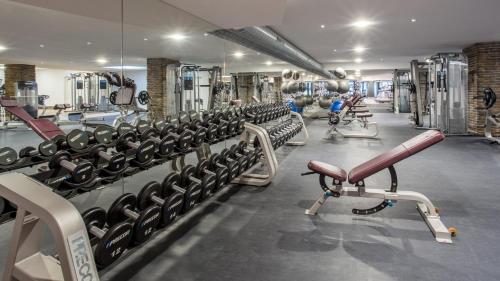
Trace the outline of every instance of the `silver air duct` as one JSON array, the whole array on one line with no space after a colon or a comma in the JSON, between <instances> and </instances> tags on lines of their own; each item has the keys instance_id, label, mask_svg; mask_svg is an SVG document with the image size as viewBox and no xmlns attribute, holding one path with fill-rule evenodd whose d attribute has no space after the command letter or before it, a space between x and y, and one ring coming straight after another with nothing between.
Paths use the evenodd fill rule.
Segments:
<instances>
[{"instance_id":1,"label":"silver air duct","mask_svg":"<svg viewBox=\"0 0 500 281\"><path fill-rule=\"evenodd\" d=\"M214 35L219 37L236 43L243 46L279 59L323 77L327 79L333 79L333 74L327 70L323 68L323 65L275 32L274 30L268 27L248 27L240 29L222 29L211 32Z\"/></svg>"}]
</instances>

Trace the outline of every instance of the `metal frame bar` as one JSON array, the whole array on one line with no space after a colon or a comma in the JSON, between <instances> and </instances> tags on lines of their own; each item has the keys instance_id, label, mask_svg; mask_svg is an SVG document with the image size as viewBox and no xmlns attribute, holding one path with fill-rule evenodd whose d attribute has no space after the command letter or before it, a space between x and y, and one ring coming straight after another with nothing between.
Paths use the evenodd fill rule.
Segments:
<instances>
[{"instance_id":1,"label":"metal frame bar","mask_svg":"<svg viewBox=\"0 0 500 281\"><path fill-rule=\"evenodd\" d=\"M417 209L435 237L437 242L446 243L452 243L451 234L442 222L438 213L437 213L436 208L429 198L421 193L410 191L402 191L392 192L381 189L369 189L354 187L340 187L334 190L341 196L372 198L387 200L390 200L394 202L398 200L413 201L417 203ZM304 210L306 215L316 215L321 207L331 195L327 191L322 194L309 209Z\"/></svg>"},{"instance_id":2,"label":"metal frame bar","mask_svg":"<svg viewBox=\"0 0 500 281\"><path fill-rule=\"evenodd\" d=\"M17 214L13 234L2 280L99 280L91 246L85 226L80 214L70 202L54 193L50 188L21 173L0 174L0 196L17 205ZM58 258L42 254L41 249L45 226L49 229L53 239Z\"/></svg>"}]
</instances>

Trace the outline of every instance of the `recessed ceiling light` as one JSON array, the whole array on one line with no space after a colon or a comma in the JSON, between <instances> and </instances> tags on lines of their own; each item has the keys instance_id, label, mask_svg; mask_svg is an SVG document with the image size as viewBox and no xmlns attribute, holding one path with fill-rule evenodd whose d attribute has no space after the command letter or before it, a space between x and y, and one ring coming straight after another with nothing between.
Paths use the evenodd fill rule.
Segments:
<instances>
[{"instance_id":1,"label":"recessed ceiling light","mask_svg":"<svg viewBox=\"0 0 500 281\"><path fill-rule=\"evenodd\" d=\"M239 52L236 52L232 55L238 58L240 58L244 56L244 53L237 51Z\"/></svg>"},{"instance_id":2,"label":"recessed ceiling light","mask_svg":"<svg viewBox=\"0 0 500 281\"><path fill-rule=\"evenodd\" d=\"M205 37L209 35L208 33L204 33L204 35Z\"/></svg>"},{"instance_id":3,"label":"recessed ceiling light","mask_svg":"<svg viewBox=\"0 0 500 281\"><path fill-rule=\"evenodd\" d=\"M305 76L307 74L304 72L303 71L302 76Z\"/></svg>"},{"instance_id":4,"label":"recessed ceiling light","mask_svg":"<svg viewBox=\"0 0 500 281\"><path fill-rule=\"evenodd\" d=\"M333 52L337 52L337 49L334 49Z\"/></svg>"},{"instance_id":5,"label":"recessed ceiling light","mask_svg":"<svg viewBox=\"0 0 500 281\"><path fill-rule=\"evenodd\" d=\"M325 25L323 25L319 26L323 29L325 28Z\"/></svg>"},{"instance_id":6,"label":"recessed ceiling light","mask_svg":"<svg viewBox=\"0 0 500 281\"><path fill-rule=\"evenodd\" d=\"M268 61L267 60L266 65L270 66L274 63L272 61Z\"/></svg>"},{"instance_id":7,"label":"recessed ceiling light","mask_svg":"<svg viewBox=\"0 0 500 281\"><path fill-rule=\"evenodd\" d=\"M186 39L188 37L184 34L180 33L176 33L169 35L168 38L179 41Z\"/></svg>"},{"instance_id":8,"label":"recessed ceiling light","mask_svg":"<svg viewBox=\"0 0 500 281\"><path fill-rule=\"evenodd\" d=\"M8 48L6 46L0 45L0 52L3 51L7 50Z\"/></svg>"},{"instance_id":9,"label":"recessed ceiling light","mask_svg":"<svg viewBox=\"0 0 500 281\"><path fill-rule=\"evenodd\" d=\"M361 58L357 58L353 61L356 63L362 63L363 61L363 59Z\"/></svg>"},{"instance_id":10,"label":"recessed ceiling light","mask_svg":"<svg viewBox=\"0 0 500 281\"><path fill-rule=\"evenodd\" d=\"M108 60L105 58L99 58L95 61L99 64L104 64L108 63Z\"/></svg>"},{"instance_id":11,"label":"recessed ceiling light","mask_svg":"<svg viewBox=\"0 0 500 281\"><path fill-rule=\"evenodd\" d=\"M356 46L353 50L357 53L363 53L366 49L366 48L360 45Z\"/></svg>"},{"instance_id":12,"label":"recessed ceiling light","mask_svg":"<svg viewBox=\"0 0 500 281\"><path fill-rule=\"evenodd\" d=\"M413 17L410 21L410 22L415 23L417 20L414 18Z\"/></svg>"},{"instance_id":13,"label":"recessed ceiling light","mask_svg":"<svg viewBox=\"0 0 500 281\"><path fill-rule=\"evenodd\" d=\"M145 41L146 41L150 40L147 38L142 39Z\"/></svg>"},{"instance_id":14,"label":"recessed ceiling light","mask_svg":"<svg viewBox=\"0 0 500 281\"><path fill-rule=\"evenodd\" d=\"M88 41L85 43L88 45L92 45L92 42Z\"/></svg>"},{"instance_id":15,"label":"recessed ceiling light","mask_svg":"<svg viewBox=\"0 0 500 281\"><path fill-rule=\"evenodd\" d=\"M351 26L360 29L364 29L370 26L375 24L374 22L365 20L359 20L352 23L351 22Z\"/></svg>"},{"instance_id":16,"label":"recessed ceiling light","mask_svg":"<svg viewBox=\"0 0 500 281\"><path fill-rule=\"evenodd\" d=\"M44 48L46 46L44 44L40 44L39 46L40 48Z\"/></svg>"}]
</instances>

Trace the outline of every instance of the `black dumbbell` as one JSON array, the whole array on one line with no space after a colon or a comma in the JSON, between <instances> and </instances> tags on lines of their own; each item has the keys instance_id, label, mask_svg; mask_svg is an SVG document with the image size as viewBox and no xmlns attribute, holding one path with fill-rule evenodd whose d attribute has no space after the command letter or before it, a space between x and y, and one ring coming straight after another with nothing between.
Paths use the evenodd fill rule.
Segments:
<instances>
[{"instance_id":1,"label":"black dumbbell","mask_svg":"<svg viewBox=\"0 0 500 281\"><path fill-rule=\"evenodd\" d=\"M203 182L201 185L205 187L202 193L201 200L203 200L208 197L209 197L211 193L215 193L218 189L224 185L227 180L228 174L227 168L223 167L220 167L214 170L209 169L209 164L207 160L201 159L197 164L195 169L195 173L196 177L201 178Z\"/></svg>"},{"instance_id":2,"label":"black dumbbell","mask_svg":"<svg viewBox=\"0 0 500 281\"><path fill-rule=\"evenodd\" d=\"M186 186L181 185L182 182L181 175L175 172L168 174L164 180L162 184L163 191L165 197L177 192L178 192L184 195L181 213L185 213L193 208L198 201L201 194L201 185L196 182L192 182Z\"/></svg>"},{"instance_id":3,"label":"black dumbbell","mask_svg":"<svg viewBox=\"0 0 500 281\"><path fill-rule=\"evenodd\" d=\"M255 165L258 160L256 150L254 149L252 150L248 149L248 145L246 141L240 141L238 144L239 150L241 154L244 154L248 156L249 158L249 168L254 165Z\"/></svg>"},{"instance_id":4,"label":"black dumbbell","mask_svg":"<svg viewBox=\"0 0 500 281\"><path fill-rule=\"evenodd\" d=\"M113 127L106 125L99 125L92 131L86 131L89 136L89 141L91 142L95 142L95 143L107 145L113 142L113 138L115 135L115 130Z\"/></svg>"},{"instance_id":5,"label":"black dumbbell","mask_svg":"<svg viewBox=\"0 0 500 281\"><path fill-rule=\"evenodd\" d=\"M235 170L236 174L233 174L233 179L240 174L241 166L242 163L237 159L232 156L227 148L224 148L220 153L220 158L223 164L224 164L229 167L230 167L230 163L232 163L234 162L236 166Z\"/></svg>"},{"instance_id":6,"label":"black dumbbell","mask_svg":"<svg viewBox=\"0 0 500 281\"><path fill-rule=\"evenodd\" d=\"M153 141L158 149L157 153L161 157L169 157L174 151L174 145L175 141L174 137L168 134L161 138L160 137L160 131L156 128L164 128L165 124L163 120L155 122L153 129L148 123L138 124L138 132L140 133L140 137L142 141L149 140Z\"/></svg>"},{"instance_id":7,"label":"black dumbbell","mask_svg":"<svg viewBox=\"0 0 500 281\"><path fill-rule=\"evenodd\" d=\"M169 194L164 197L164 193L162 189L162 185L157 182L153 181L148 183L142 188L137 197L137 204L139 209L143 210L147 208L153 204L155 204L161 207L161 220L159 226L164 227L168 225L174 221L178 214L182 211L184 196L179 192L174 192Z\"/></svg>"},{"instance_id":8,"label":"black dumbbell","mask_svg":"<svg viewBox=\"0 0 500 281\"><path fill-rule=\"evenodd\" d=\"M206 129L202 127L195 129L197 130L192 130L191 127L191 120L189 114L185 112L179 112L178 116L178 120L179 124L177 129L177 133L185 132L189 132L192 136L192 137L190 145L194 147L198 147L202 144L205 139L206 135Z\"/></svg>"},{"instance_id":9,"label":"black dumbbell","mask_svg":"<svg viewBox=\"0 0 500 281\"><path fill-rule=\"evenodd\" d=\"M107 229L105 229L106 216L106 212L103 208L95 207L84 212L82 215L83 220L90 238L95 238L99 240L94 251L94 256L97 267L104 268L116 261L123 253L130 243L132 236L132 225L127 222L121 222L114 225Z\"/></svg>"},{"instance_id":10,"label":"black dumbbell","mask_svg":"<svg viewBox=\"0 0 500 281\"><path fill-rule=\"evenodd\" d=\"M170 137L174 139L174 145L176 149L182 152L187 150L192 142L193 136L191 132L187 130L179 132L178 133L177 128L174 124L170 123L167 123L163 128L160 133L162 138L169 136Z\"/></svg>"},{"instance_id":11,"label":"black dumbbell","mask_svg":"<svg viewBox=\"0 0 500 281\"><path fill-rule=\"evenodd\" d=\"M139 212L134 211L137 205L137 199L135 195L130 193L125 193L115 200L108 210L107 221L110 226L131 219L133 222L133 227L132 242L136 245L143 243L149 239L160 222L161 216L161 208L155 205L152 205Z\"/></svg>"},{"instance_id":12,"label":"black dumbbell","mask_svg":"<svg viewBox=\"0 0 500 281\"><path fill-rule=\"evenodd\" d=\"M19 151L19 157L22 158L26 158L28 157L33 158L46 159L49 157L53 156L57 151L57 146L53 141L49 140L43 142L38 145L38 150L33 147L29 146L24 148Z\"/></svg>"},{"instance_id":13,"label":"black dumbbell","mask_svg":"<svg viewBox=\"0 0 500 281\"><path fill-rule=\"evenodd\" d=\"M230 161L226 162L226 161L222 159L221 155L216 153L213 153L210 157L208 161L209 161L209 168L210 170L214 170L218 168L223 167L227 169L228 175L225 183L230 183L234 178L238 176L239 168L238 162L234 161ZM223 186L218 186L219 189Z\"/></svg>"},{"instance_id":14,"label":"black dumbbell","mask_svg":"<svg viewBox=\"0 0 500 281\"><path fill-rule=\"evenodd\" d=\"M146 140L137 145L137 137L135 133L130 131L119 136L117 140L116 147L117 152L124 152L130 149L134 150L135 160L138 164L142 165L146 164L150 162L154 159L154 155L156 148L154 142L150 140Z\"/></svg>"},{"instance_id":15,"label":"black dumbbell","mask_svg":"<svg viewBox=\"0 0 500 281\"><path fill-rule=\"evenodd\" d=\"M200 120L193 120L190 125L190 129L196 131L200 130L204 132L205 134L205 139L209 142L214 141L217 136L217 128L216 124L206 123L206 127Z\"/></svg>"},{"instance_id":16,"label":"black dumbbell","mask_svg":"<svg viewBox=\"0 0 500 281\"><path fill-rule=\"evenodd\" d=\"M71 149L76 151L80 151L88 147L89 141L89 134L86 132L78 129L74 129L65 136L63 135L58 135L51 140L57 145L58 149Z\"/></svg>"},{"instance_id":17,"label":"black dumbbell","mask_svg":"<svg viewBox=\"0 0 500 281\"><path fill-rule=\"evenodd\" d=\"M2 147L4 148L0 148L0 166L8 166L13 164L18 160L18 156L17 152L13 149L9 147Z\"/></svg>"},{"instance_id":18,"label":"black dumbbell","mask_svg":"<svg viewBox=\"0 0 500 281\"><path fill-rule=\"evenodd\" d=\"M230 155L238 160L240 164L240 174L244 173L247 169L251 166L252 160L250 156L246 154L241 152L240 147L238 144L234 144L229 148L229 153Z\"/></svg>"},{"instance_id":19,"label":"black dumbbell","mask_svg":"<svg viewBox=\"0 0 500 281\"><path fill-rule=\"evenodd\" d=\"M199 197L200 202L204 200L209 197L212 192L215 188L217 183L216 174L199 166L199 162L196 167L190 165L186 165L181 171L181 185L185 186L191 183L191 182L195 182L201 186L201 193Z\"/></svg>"},{"instance_id":20,"label":"black dumbbell","mask_svg":"<svg viewBox=\"0 0 500 281\"><path fill-rule=\"evenodd\" d=\"M70 153L66 151L59 151L50 158L49 164L49 168L54 169L58 168L62 168L69 172L72 182L77 183L83 183L91 181L94 177L94 167L90 162L86 161L81 161L77 163L72 162Z\"/></svg>"},{"instance_id":21,"label":"black dumbbell","mask_svg":"<svg viewBox=\"0 0 500 281\"><path fill-rule=\"evenodd\" d=\"M107 153L107 148L104 144L99 144L92 147L89 153L90 158L94 159L94 165L97 166L100 161L105 161L106 165L104 169L108 172L113 173L113 174L122 172L127 166L127 160L126 156L122 153L118 152L111 154Z\"/></svg>"}]
</instances>

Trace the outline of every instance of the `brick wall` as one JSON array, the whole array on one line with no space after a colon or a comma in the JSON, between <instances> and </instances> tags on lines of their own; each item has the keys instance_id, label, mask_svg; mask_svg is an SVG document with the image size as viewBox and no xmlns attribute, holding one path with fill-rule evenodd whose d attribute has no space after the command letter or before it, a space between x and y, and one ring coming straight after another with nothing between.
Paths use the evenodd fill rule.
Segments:
<instances>
[{"instance_id":1,"label":"brick wall","mask_svg":"<svg viewBox=\"0 0 500 281\"><path fill-rule=\"evenodd\" d=\"M15 64L6 64L5 67L5 92L6 96L15 96L15 83L18 81L35 81L36 79L35 65Z\"/></svg>"},{"instance_id":2,"label":"brick wall","mask_svg":"<svg viewBox=\"0 0 500 281\"><path fill-rule=\"evenodd\" d=\"M164 58L147 58L147 90L151 98L151 101L149 105L150 113L154 118L165 118L172 110L168 108L169 101L169 97L167 94L167 83L175 83L175 81L167 81L167 65L172 64L178 63L179 62Z\"/></svg>"},{"instance_id":3,"label":"brick wall","mask_svg":"<svg viewBox=\"0 0 500 281\"><path fill-rule=\"evenodd\" d=\"M482 96L484 88L490 87L500 96L500 42L486 42L484 43L477 43L464 49L463 51L468 58L469 70L468 78L469 116L469 131L480 135L484 134L485 114L484 107L482 99L475 99L473 97ZM496 103L493 109L494 112L500 112L500 101ZM496 136L500 136L500 129L496 129L493 131Z\"/></svg>"}]
</instances>

